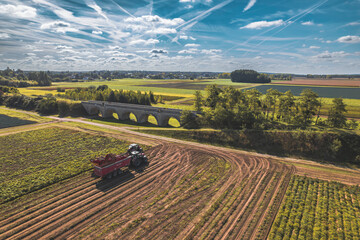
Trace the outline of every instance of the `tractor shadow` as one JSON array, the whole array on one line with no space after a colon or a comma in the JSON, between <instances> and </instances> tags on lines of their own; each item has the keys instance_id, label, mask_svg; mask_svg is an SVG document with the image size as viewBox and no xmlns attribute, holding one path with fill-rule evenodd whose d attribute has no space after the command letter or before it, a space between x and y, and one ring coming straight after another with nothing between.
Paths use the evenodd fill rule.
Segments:
<instances>
[{"instance_id":1,"label":"tractor shadow","mask_svg":"<svg viewBox=\"0 0 360 240\"><path fill-rule=\"evenodd\" d=\"M98 178L101 180L97 182L96 183L96 187L99 191L106 192L110 191L115 188L116 188L121 185L125 184L135 178L135 172L140 174L145 171L149 164L147 161L146 163L142 163L139 167L135 168L136 167L129 167L129 169L124 171L122 174L115 176L117 177L113 177L110 179L102 179L98 177L93 174L92 175L93 178Z\"/></svg>"}]
</instances>

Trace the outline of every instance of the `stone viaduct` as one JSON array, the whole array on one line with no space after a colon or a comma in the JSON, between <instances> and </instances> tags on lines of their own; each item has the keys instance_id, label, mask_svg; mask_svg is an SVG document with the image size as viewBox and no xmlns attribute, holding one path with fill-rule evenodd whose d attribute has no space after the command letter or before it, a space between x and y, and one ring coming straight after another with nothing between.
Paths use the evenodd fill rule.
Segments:
<instances>
[{"instance_id":1,"label":"stone viaduct","mask_svg":"<svg viewBox=\"0 0 360 240\"><path fill-rule=\"evenodd\" d=\"M98 115L100 112L103 118L109 118L113 117L113 113L117 114L120 120L130 120L130 113L134 114L136 118L138 123L144 123L148 121L149 114L150 115L154 116L159 126L164 126L168 125L168 120L172 117L176 119L180 122L181 110L177 109L161 108L144 105L112 102L98 101L89 101L85 102L82 102L82 104L89 115Z\"/></svg>"}]
</instances>

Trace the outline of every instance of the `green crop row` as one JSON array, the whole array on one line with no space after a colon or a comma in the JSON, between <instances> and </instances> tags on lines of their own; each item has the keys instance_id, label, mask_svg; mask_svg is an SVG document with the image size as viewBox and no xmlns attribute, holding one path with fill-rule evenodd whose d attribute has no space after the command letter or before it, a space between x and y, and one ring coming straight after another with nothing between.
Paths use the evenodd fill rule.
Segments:
<instances>
[{"instance_id":1,"label":"green crop row","mask_svg":"<svg viewBox=\"0 0 360 240\"><path fill-rule=\"evenodd\" d=\"M335 182L331 182L297 176L293 176L288 187L284 201L273 224L272 228L268 237L270 239L360 239L360 187L356 186L348 186Z\"/></svg>"},{"instance_id":2,"label":"green crop row","mask_svg":"<svg viewBox=\"0 0 360 240\"><path fill-rule=\"evenodd\" d=\"M100 136L91 135L87 133L54 127L4 136L0 136L0 203L7 201L49 185L91 169L92 167L89 160L100 155L104 155L108 153L120 153L125 152L128 143L122 141L117 139Z\"/></svg>"}]
</instances>

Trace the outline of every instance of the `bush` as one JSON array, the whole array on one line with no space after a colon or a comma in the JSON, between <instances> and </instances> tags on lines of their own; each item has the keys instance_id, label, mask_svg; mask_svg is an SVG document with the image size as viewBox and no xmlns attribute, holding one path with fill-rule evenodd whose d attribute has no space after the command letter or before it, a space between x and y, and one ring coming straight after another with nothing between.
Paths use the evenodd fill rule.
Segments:
<instances>
[{"instance_id":1,"label":"bush","mask_svg":"<svg viewBox=\"0 0 360 240\"><path fill-rule=\"evenodd\" d=\"M198 117L195 114L188 110L183 110L181 115L180 122L183 127L187 129L196 129L200 126Z\"/></svg>"},{"instance_id":2,"label":"bush","mask_svg":"<svg viewBox=\"0 0 360 240\"><path fill-rule=\"evenodd\" d=\"M70 103L69 110L69 114L71 115L80 116L87 115L87 113L85 109L81 103L72 103L71 105Z\"/></svg>"},{"instance_id":3,"label":"bush","mask_svg":"<svg viewBox=\"0 0 360 240\"><path fill-rule=\"evenodd\" d=\"M70 109L69 104L65 101L58 101L57 104L58 108L58 112L60 116L64 116L65 115L68 113Z\"/></svg>"},{"instance_id":4,"label":"bush","mask_svg":"<svg viewBox=\"0 0 360 240\"><path fill-rule=\"evenodd\" d=\"M58 87L57 90L57 92L65 92L65 89L64 89L60 87Z\"/></svg>"},{"instance_id":5,"label":"bush","mask_svg":"<svg viewBox=\"0 0 360 240\"><path fill-rule=\"evenodd\" d=\"M4 93L20 93L18 89L14 87L0 86L0 91L2 91Z\"/></svg>"},{"instance_id":6,"label":"bush","mask_svg":"<svg viewBox=\"0 0 360 240\"><path fill-rule=\"evenodd\" d=\"M16 94L12 96L6 96L4 100L4 104L8 107L17 108L27 110L34 110L37 104L37 100L30 97L25 96L25 95Z\"/></svg>"},{"instance_id":7,"label":"bush","mask_svg":"<svg viewBox=\"0 0 360 240\"><path fill-rule=\"evenodd\" d=\"M53 114L58 113L58 105L56 99L57 98L51 97L47 97L40 100L40 101L38 105L37 105L35 110L40 113L45 114Z\"/></svg>"},{"instance_id":8,"label":"bush","mask_svg":"<svg viewBox=\"0 0 360 240\"><path fill-rule=\"evenodd\" d=\"M355 119L351 119L351 120L346 123L346 124L349 129L353 129L354 130L358 128L359 124Z\"/></svg>"}]
</instances>

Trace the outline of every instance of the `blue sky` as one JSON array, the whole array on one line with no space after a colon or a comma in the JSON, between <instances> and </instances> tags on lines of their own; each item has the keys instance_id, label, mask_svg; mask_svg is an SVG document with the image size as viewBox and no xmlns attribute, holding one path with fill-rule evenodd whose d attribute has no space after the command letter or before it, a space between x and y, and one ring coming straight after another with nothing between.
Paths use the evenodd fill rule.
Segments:
<instances>
[{"instance_id":1,"label":"blue sky","mask_svg":"<svg viewBox=\"0 0 360 240\"><path fill-rule=\"evenodd\" d=\"M305 0L300 1L294 0L224 0L153 0L70 0L66 1L54 0L0 0L0 68L20 68L26 70L148 70L171 71L222 71L226 72L244 68L265 72L302 73L320 74L329 73L360 73L360 0L323 0L319 1Z\"/></svg>"}]
</instances>

